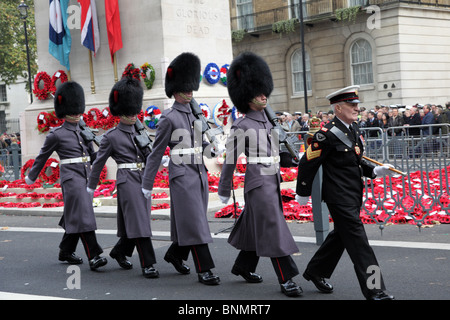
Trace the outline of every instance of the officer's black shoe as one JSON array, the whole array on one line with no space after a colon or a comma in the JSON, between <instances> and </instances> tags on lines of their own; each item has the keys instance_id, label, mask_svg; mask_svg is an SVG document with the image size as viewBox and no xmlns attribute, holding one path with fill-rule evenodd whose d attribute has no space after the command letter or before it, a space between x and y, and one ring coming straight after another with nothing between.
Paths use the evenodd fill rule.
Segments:
<instances>
[{"instance_id":1,"label":"officer's black shoe","mask_svg":"<svg viewBox=\"0 0 450 320\"><path fill-rule=\"evenodd\" d=\"M247 282L252 283L259 283L263 281L262 277L259 274L246 271L239 267L238 265L234 264L234 265L231 271L233 274L238 276L239 275L243 277Z\"/></svg>"},{"instance_id":2,"label":"officer's black shoe","mask_svg":"<svg viewBox=\"0 0 450 320\"><path fill-rule=\"evenodd\" d=\"M91 270L95 270L107 264L107 259L98 255L93 258L94 259L89 260L89 265Z\"/></svg>"},{"instance_id":3,"label":"officer's black shoe","mask_svg":"<svg viewBox=\"0 0 450 320\"><path fill-rule=\"evenodd\" d=\"M220 282L220 278L212 273L209 269L208 271L200 273L198 273L198 277L199 281L200 282L206 285L218 285Z\"/></svg>"},{"instance_id":4,"label":"officer's black shoe","mask_svg":"<svg viewBox=\"0 0 450 320\"><path fill-rule=\"evenodd\" d=\"M312 281L318 290L324 293L331 293L333 290L333 286L324 279L324 278L312 275L307 272L309 271L305 271L303 275L304 278L308 281Z\"/></svg>"},{"instance_id":5,"label":"officer's black shoe","mask_svg":"<svg viewBox=\"0 0 450 320\"><path fill-rule=\"evenodd\" d=\"M148 267L142 268L142 272L144 277L149 278L157 278L159 277L159 273L157 269L152 266Z\"/></svg>"},{"instance_id":6,"label":"officer's black shoe","mask_svg":"<svg viewBox=\"0 0 450 320\"><path fill-rule=\"evenodd\" d=\"M380 291L373 294L373 295L368 298L368 300L393 300L396 298L392 297L394 296L388 295L384 292L382 291Z\"/></svg>"},{"instance_id":7,"label":"officer's black shoe","mask_svg":"<svg viewBox=\"0 0 450 320\"><path fill-rule=\"evenodd\" d=\"M82 264L83 262L82 258L78 256L74 253L70 253L60 250L58 259L60 260L58 261L66 261L70 264Z\"/></svg>"},{"instance_id":8,"label":"officer's black shoe","mask_svg":"<svg viewBox=\"0 0 450 320\"><path fill-rule=\"evenodd\" d=\"M186 265L183 263L182 259L178 258L171 254L172 253L167 252L164 257L164 260L167 262L172 264L179 273L184 274L189 274L190 272L190 268Z\"/></svg>"},{"instance_id":9,"label":"officer's black shoe","mask_svg":"<svg viewBox=\"0 0 450 320\"><path fill-rule=\"evenodd\" d=\"M280 284L281 290L286 296L293 297L300 296L303 292L302 288L290 279L284 283Z\"/></svg>"},{"instance_id":10,"label":"officer's black shoe","mask_svg":"<svg viewBox=\"0 0 450 320\"><path fill-rule=\"evenodd\" d=\"M133 264L128 260L126 259L125 255L117 253L114 249L110 252L110 256L117 261L120 267L128 270L133 268Z\"/></svg>"}]
</instances>

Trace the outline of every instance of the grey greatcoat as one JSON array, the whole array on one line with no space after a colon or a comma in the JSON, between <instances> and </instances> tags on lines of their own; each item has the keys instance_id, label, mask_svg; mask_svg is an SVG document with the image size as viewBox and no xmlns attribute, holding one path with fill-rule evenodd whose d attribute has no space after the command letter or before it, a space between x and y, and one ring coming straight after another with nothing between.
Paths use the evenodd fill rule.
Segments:
<instances>
[{"instance_id":1,"label":"grey greatcoat","mask_svg":"<svg viewBox=\"0 0 450 320\"><path fill-rule=\"evenodd\" d=\"M60 182L63 196L64 206L63 216L58 224L64 228L67 234L82 233L96 230L96 222L92 204L92 197L86 190L87 180L91 170L91 162L80 162L60 165ZM95 154L92 143L86 144L80 134L80 129L79 125L65 121L63 125L52 130L48 134L38 156L28 174L30 180L35 181L52 153L56 152L61 160L89 156L94 160Z\"/></svg>"},{"instance_id":2,"label":"grey greatcoat","mask_svg":"<svg viewBox=\"0 0 450 320\"><path fill-rule=\"evenodd\" d=\"M281 176L279 170L279 164L247 163L245 176L244 193L245 207L227 241L238 249L248 251L256 251L256 255L274 258L287 256L299 251L284 219L280 189ZM256 156L265 157L273 155L278 156L278 143L272 143L271 139L273 126L268 119L264 112L250 110L243 118L239 118L233 123L226 147L226 159L222 169L218 192L222 197L230 197L233 175L236 164L236 159L243 151L247 158Z\"/></svg>"},{"instance_id":3,"label":"grey greatcoat","mask_svg":"<svg viewBox=\"0 0 450 320\"><path fill-rule=\"evenodd\" d=\"M171 240L183 246L211 243L212 239L206 215L207 211L209 193L207 171L203 162L202 151L210 144L202 140L201 132L194 135L194 130L197 126L192 125L196 119L189 104L174 103L171 109L164 110L158 123L152 153L148 156L142 187L148 190L152 190L154 181L158 168L167 146L172 150L169 165L169 175L171 218ZM200 152L194 155L172 155L174 149L199 147Z\"/></svg>"},{"instance_id":4,"label":"grey greatcoat","mask_svg":"<svg viewBox=\"0 0 450 320\"><path fill-rule=\"evenodd\" d=\"M150 200L145 198L141 191L141 187L143 170L137 170L126 168L117 169L116 182L118 207L117 208L118 237L125 237L131 239L138 238L151 237L150 213L151 209ZM113 158L117 164L144 163L149 152L148 149L143 151L134 143L134 137L140 134L135 129L134 125L127 125L120 122L118 126L105 133L98 151L96 160L93 165L92 172L90 176L88 187L94 190L98 182L101 171L109 157Z\"/></svg>"}]
</instances>

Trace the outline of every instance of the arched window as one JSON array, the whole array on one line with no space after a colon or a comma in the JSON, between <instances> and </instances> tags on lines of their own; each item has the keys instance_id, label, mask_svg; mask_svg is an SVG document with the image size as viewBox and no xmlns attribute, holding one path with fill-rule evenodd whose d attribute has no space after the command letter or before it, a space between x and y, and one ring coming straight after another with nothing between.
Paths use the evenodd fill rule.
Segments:
<instances>
[{"instance_id":1,"label":"arched window","mask_svg":"<svg viewBox=\"0 0 450 320\"><path fill-rule=\"evenodd\" d=\"M296 95L304 94L304 90L303 73L302 51L299 49L292 54L291 61L292 78L293 86L293 94ZM308 52L305 52L305 60L306 78L306 82L307 92L311 92L311 75L310 60Z\"/></svg>"},{"instance_id":2,"label":"arched window","mask_svg":"<svg viewBox=\"0 0 450 320\"><path fill-rule=\"evenodd\" d=\"M353 84L356 85L372 84L373 82L372 52L372 48L370 44L367 40L363 39L357 39L352 45L350 51L352 76Z\"/></svg>"}]
</instances>

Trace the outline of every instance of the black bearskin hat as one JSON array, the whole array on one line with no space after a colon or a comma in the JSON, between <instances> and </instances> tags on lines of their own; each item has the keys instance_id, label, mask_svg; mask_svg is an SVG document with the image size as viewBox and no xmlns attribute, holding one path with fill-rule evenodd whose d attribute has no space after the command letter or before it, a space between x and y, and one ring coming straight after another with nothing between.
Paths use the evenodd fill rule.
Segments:
<instances>
[{"instance_id":1,"label":"black bearskin hat","mask_svg":"<svg viewBox=\"0 0 450 320\"><path fill-rule=\"evenodd\" d=\"M170 99L174 93L181 92L185 92L196 91L199 89L200 79L200 59L193 53L186 52L179 55L172 61L167 69L166 73L165 82L165 90L166 94Z\"/></svg>"},{"instance_id":2,"label":"black bearskin hat","mask_svg":"<svg viewBox=\"0 0 450 320\"><path fill-rule=\"evenodd\" d=\"M80 84L75 82L69 81L64 83L63 83L57 88L54 99L54 107L56 116L61 119L68 115L74 115L83 114L85 110L85 98L84 91Z\"/></svg>"},{"instance_id":3,"label":"black bearskin hat","mask_svg":"<svg viewBox=\"0 0 450 320\"><path fill-rule=\"evenodd\" d=\"M239 112L246 114L249 108L248 103L252 101L252 99L261 94L264 94L268 99L273 89L273 81L270 69L265 61L259 56L250 52L244 52L235 58L232 62L227 73L227 87L229 95L233 103Z\"/></svg>"},{"instance_id":4,"label":"black bearskin hat","mask_svg":"<svg viewBox=\"0 0 450 320\"><path fill-rule=\"evenodd\" d=\"M141 111L143 102L143 89L140 83L140 81L131 77L124 77L114 85L110 93L109 98L109 105L110 111L113 116L132 116L137 114Z\"/></svg>"}]
</instances>

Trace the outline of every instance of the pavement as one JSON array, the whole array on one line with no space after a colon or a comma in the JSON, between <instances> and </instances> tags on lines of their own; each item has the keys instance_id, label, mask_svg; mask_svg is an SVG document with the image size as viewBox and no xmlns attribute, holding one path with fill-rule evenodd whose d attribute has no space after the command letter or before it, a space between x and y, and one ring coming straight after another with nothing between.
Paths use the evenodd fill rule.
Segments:
<instances>
[{"instance_id":1,"label":"pavement","mask_svg":"<svg viewBox=\"0 0 450 320\"><path fill-rule=\"evenodd\" d=\"M135 252L131 260L135 267L131 270L122 270L108 254L117 241L115 211L115 206L103 206L95 208L98 227L97 236L109 263L98 272L90 271L81 244L76 252L86 261L71 271L68 264L57 261L58 246L63 230L57 226L63 208L40 208L24 209L0 208L0 300L44 300L51 299L104 300L149 300L160 302L163 309L169 306L164 303L170 301L172 309L186 306L230 303L252 305L265 303L274 306L270 313L286 306L295 306L299 303L319 301L364 301L349 257L345 252L330 280L335 287L333 294L323 294L317 291L311 282L307 282L300 274L293 279L303 288L304 294L298 298L287 298L281 293L269 258L261 258L257 270L265 280L259 284L247 284L242 278L232 275L230 271L238 251L226 242L234 222L232 218L214 218L214 212L225 206L211 197L208 218L214 241L210 247L216 266L213 272L221 277L221 285L212 287L200 285L194 272L186 276L177 274L172 266L164 261L163 257L170 244L170 231L169 210L153 210L152 215L153 239L160 279L144 279L140 273L139 260ZM396 301L420 300L427 301L444 301L450 299L450 225L446 224L421 227L405 224L401 225L388 225L382 230L376 225L365 225L368 237L377 257L388 292L396 297ZM318 247L313 223L293 220L286 221L299 249L299 253L293 255L301 274ZM71 274L76 275L77 269L81 276L81 288L74 288L70 281ZM187 264L193 267L192 258L188 258ZM237 192L237 202L241 200L242 194ZM178 309L178 314L189 309ZM334 228L331 222L328 228ZM222 309L221 316L225 315Z\"/></svg>"}]
</instances>

